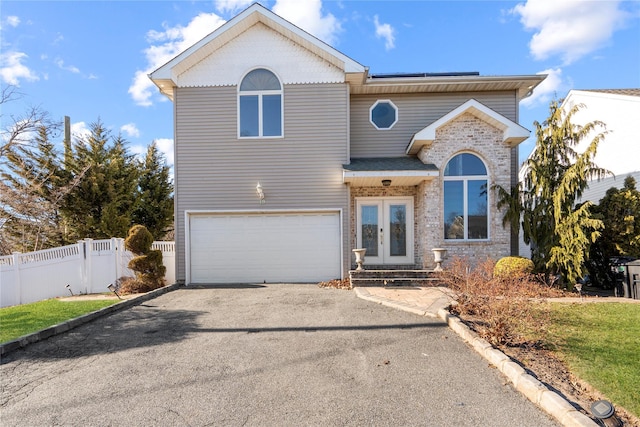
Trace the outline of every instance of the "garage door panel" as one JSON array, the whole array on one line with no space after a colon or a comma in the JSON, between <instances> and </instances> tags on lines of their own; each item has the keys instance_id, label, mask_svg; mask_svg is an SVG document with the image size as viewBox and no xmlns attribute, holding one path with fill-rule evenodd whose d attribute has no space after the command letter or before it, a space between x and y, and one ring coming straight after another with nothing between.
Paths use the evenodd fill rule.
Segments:
<instances>
[{"instance_id":1,"label":"garage door panel","mask_svg":"<svg viewBox=\"0 0 640 427\"><path fill-rule=\"evenodd\" d=\"M191 217L190 225L190 262L192 283L287 282L313 282L340 277L340 221L338 212L324 213L290 213L259 215L246 214L230 215L200 215Z\"/></svg>"}]
</instances>

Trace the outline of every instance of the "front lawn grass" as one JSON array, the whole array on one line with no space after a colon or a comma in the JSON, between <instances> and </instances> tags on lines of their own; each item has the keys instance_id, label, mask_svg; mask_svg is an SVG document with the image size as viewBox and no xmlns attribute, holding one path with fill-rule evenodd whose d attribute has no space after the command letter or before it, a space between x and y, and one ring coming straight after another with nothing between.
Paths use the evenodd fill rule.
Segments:
<instances>
[{"instance_id":1,"label":"front lawn grass","mask_svg":"<svg viewBox=\"0 0 640 427\"><path fill-rule=\"evenodd\" d=\"M4 343L20 337L46 328L114 304L119 300L70 301L62 301L55 299L51 299L17 306L0 308L0 342Z\"/></svg>"},{"instance_id":2,"label":"front lawn grass","mask_svg":"<svg viewBox=\"0 0 640 427\"><path fill-rule=\"evenodd\" d=\"M573 304L553 303L551 312L552 320L548 338L554 349L575 374L595 387L613 401L640 417L640 304L626 303L595 303Z\"/></svg>"}]
</instances>

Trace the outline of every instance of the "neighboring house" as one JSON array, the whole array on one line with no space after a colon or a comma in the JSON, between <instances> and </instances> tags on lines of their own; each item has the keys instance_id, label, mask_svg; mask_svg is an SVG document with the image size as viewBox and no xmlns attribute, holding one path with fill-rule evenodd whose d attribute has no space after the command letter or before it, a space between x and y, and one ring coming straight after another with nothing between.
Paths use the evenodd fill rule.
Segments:
<instances>
[{"instance_id":1,"label":"neighboring house","mask_svg":"<svg viewBox=\"0 0 640 427\"><path fill-rule=\"evenodd\" d=\"M640 186L640 136L638 132L638 120L640 116L640 88L629 89L570 90L561 107L566 109L579 104L584 106L575 116L573 122L581 125L596 120L604 123L608 132L599 146L595 159L597 165L612 172L615 176L591 182L579 202L590 200L596 205L605 194L607 190L612 187L622 188L626 176L632 175ZM577 149L584 150L584 145ZM591 139L587 139L584 144L588 143Z\"/></svg>"},{"instance_id":2,"label":"neighboring house","mask_svg":"<svg viewBox=\"0 0 640 427\"><path fill-rule=\"evenodd\" d=\"M595 204L599 204L600 200L606 195L607 190L613 187L620 189L624 187L624 182L627 177L630 176L634 178L636 182L636 188L640 190L640 171L634 171L636 172L625 173L614 176L609 176L598 181L597 180L591 181L588 188L584 192L582 196L577 202L582 203L589 201Z\"/></svg>"},{"instance_id":3,"label":"neighboring house","mask_svg":"<svg viewBox=\"0 0 640 427\"><path fill-rule=\"evenodd\" d=\"M590 201L597 204L609 188L614 187L621 188L624 184L624 179L629 175L634 176L640 187L640 139L637 128L637 123L640 116L640 88L631 89L614 89L570 90L560 106L565 112L579 104L581 109L572 117L572 123L576 125L584 125L590 122L599 121L606 125L607 134L599 144L595 160L597 165L612 172L614 176L592 181L578 202ZM521 256L530 257L531 253L530 248L521 239L519 252ZM592 141L594 135L590 135L579 144L575 151L583 152L588 144ZM523 166L520 171L521 182L527 167ZM603 128L598 128L596 132L601 132Z\"/></svg>"},{"instance_id":4,"label":"neighboring house","mask_svg":"<svg viewBox=\"0 0 640 427\"><path fill-rule=\"evenodd\" d=\"M352 248L367 247L366 266L414 268L433 267L432 248L445 247L451 255L500 258L517 250L517 239L502 224L502 213L496 210L492 184L509 186L517 182L517 147L530 133L518 124L518 102L546 77L538 75L512 76L481 76L476 73L370 75L367 68L256 3L151 74L150 78L174 104L175 135L176 279L187 284L245 282L313 282L344 277L354 265Z\"/></svg>"},{"instance_id":5,"label":"neighboring house","mask_svg":"<svg viewBox=\"0 0 640 427\"><path fill-rule=\"evenodd\" d=\"M640 170L640 136L638 132L638 121L640 117L640 88L635 89L570 90L560 106L566 111L576 105L584 105L574 116L571 123L582 125L594 121L604 122L608 133L599 145L595 160L597 165L610 171L615 175L623 177L623 175ZM582 153L592 138L585 138L582 144L576 150Z\"/></svg>"}]
</instances>

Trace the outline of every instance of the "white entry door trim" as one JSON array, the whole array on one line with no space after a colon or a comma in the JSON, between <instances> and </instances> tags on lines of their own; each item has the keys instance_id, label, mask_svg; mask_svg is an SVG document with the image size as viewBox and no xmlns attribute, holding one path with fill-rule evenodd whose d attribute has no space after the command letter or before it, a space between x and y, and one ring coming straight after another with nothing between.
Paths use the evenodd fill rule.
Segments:
<instances>
[{"instance_id":1,"label":"white entry door trim","mask_svg":"<svg viewBox=\"0 0 640 427\"><path fill-rule=\"evenodd\" d=\"M356 228L357 248L369 248L365 256L365 264L414 264L414 216L413 197L404 197L399 196L378 198L370 197L356 197Z\"/></svg>"}]
</instances>

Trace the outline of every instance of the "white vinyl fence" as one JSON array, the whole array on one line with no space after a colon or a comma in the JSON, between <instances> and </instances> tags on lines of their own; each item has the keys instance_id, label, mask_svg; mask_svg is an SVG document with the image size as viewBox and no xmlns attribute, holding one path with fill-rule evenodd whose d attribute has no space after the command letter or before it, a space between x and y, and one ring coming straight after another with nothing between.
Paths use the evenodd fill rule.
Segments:
<instances>
[{"instance_id":1,"label":"white vinyl fence","mask_svg":"<svg viewBox=\"0 0 640 427\"><path fill-rule=\"evenodd\" d=\"M126 267L134 255L124 248L124 239L113 238L108 240L98 240L86 239L72 245L27 253L16 252L12 255L0 257L0 307L4 307L28 303L50 298L78 294L97 293L108 292L107 286L122 277L134 277L133 272ZM175 283L175 243L162 241L153 243L152 249L161 250L166 271L165 279L168 285Z\"/></svg>"}]
</instances>

